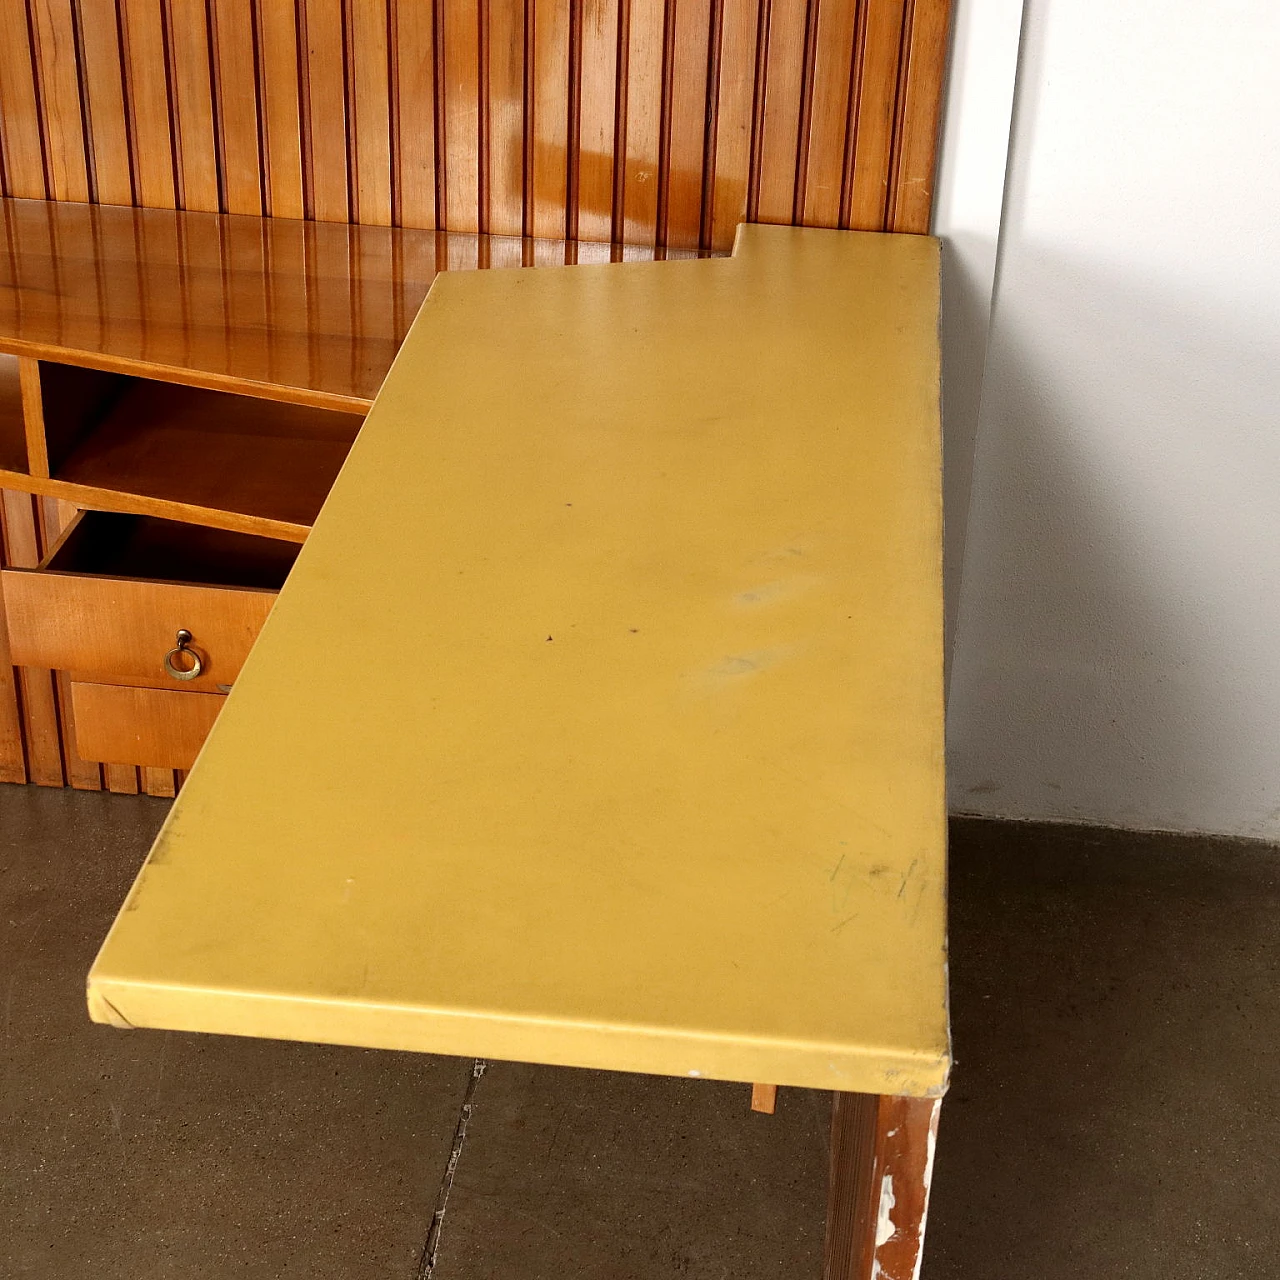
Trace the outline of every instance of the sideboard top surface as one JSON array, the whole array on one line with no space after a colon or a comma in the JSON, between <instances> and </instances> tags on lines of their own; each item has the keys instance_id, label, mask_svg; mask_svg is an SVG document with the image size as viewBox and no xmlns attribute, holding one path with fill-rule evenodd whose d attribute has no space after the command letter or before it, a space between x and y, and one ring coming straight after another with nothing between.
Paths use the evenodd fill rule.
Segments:
<instances>
[{"instance_id":1,"label":"sideboard top surface","mask_svg":"<svg viewBox=\"0 0 1280 1280\"><path fill-rule=\"evenodd\" d=\"M437 236L427 232L208 213L7 199L0 202L0 349L15 353L196 381L259 394L358 410L371 402L437 270Z\"/></svg>"}]
</instances>

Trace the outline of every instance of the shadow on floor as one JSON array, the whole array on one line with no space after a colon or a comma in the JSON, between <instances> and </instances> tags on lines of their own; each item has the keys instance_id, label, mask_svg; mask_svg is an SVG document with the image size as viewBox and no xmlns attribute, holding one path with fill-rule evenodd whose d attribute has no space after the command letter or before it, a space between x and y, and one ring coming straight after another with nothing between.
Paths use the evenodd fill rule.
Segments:
<instances>
[{"instance_id":1,"label":"shadow on floor","mask_svg":"<svg viewBox=\"0 0 1280 1280\"><path fill-rule=\"evenodd\" d=\"M1275 1105L1280 851L1258 845L960 820L952 828L952 971L957 1070L944 1110L924 1280L1077 1280L1081 1276L1212 1280L1268 1274L1280 1249L1280 1132ZM309 1280L416 1280L472 1066L458 1059L93 1027L83 1012L83 976L166 808L151 799L0 786L0 1275L117 1280L305 1277ZM750 1115L745 1086L498 1064L480 1082L442 1228L433 1280L818 1278L824 1208L826 1096L784 1089L776 1117Z\"/></svg>"},{"instance_id":2,"label":"shadow on floor","mask_svg":"<svg viewBox=\"0 0 1280 1280\"><path fill-rule=\"evenodd\" d=\"M1280 1117L1275 1100L1280 1034L1280 849L1259 844L1079 828L957 819L952 826L951 932L953 1028L956 1065L943 1116L924 1275L927 1280L1053 1280L1083 1277L1132 1277L1136 1280L1218 1280L1274 1274L1280 1265Z\"/></svg>"}]
</instances>

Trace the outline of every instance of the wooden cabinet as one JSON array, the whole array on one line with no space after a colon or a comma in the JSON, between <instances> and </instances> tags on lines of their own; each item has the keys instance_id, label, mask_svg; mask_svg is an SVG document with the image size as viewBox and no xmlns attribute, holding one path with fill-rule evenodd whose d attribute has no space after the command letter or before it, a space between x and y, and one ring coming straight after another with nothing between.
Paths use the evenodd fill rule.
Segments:
<instances>
[{"instance_id":1,"label":"wooden cabinet","mask_svg":"<svg viewBox=\"0 0 1280 1280\"><path fill-rule=\"evenodd\" d=\"M8 356L0 367L0 456L12 474L3 479L55 500L35 544L44 554L34 566L10 555L0 577L10 663L24 672L23 713L39 712L42 688L49 688L63 771L90 781L99 762L119 789L137 789L128 769L141 767L143 787L167 795L177 787L171 771L189 768L237 675L362 422L363 414L298 402L288 387L252 395L31 356Z\"/></svg>"},{"instance_id":2,"label":"wooden cabinet","mask_svg":"<svg viewBox=\"0 0 1280 1280\"><path fill-rule=\"evenodd\" d=\"M0 263L0 669L0 779L172 795L218 713L362 424L373 396L447 248L434 234L3 199L0 220L10 252Z\"/></svg>"}]
</instances>

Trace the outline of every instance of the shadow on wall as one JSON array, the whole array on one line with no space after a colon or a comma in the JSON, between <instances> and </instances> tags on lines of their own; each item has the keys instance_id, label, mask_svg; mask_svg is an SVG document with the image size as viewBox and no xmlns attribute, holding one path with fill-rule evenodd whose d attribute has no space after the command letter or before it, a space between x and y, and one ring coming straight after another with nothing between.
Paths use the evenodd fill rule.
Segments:
<instances>
[{"instance_id":1,"label":"shadow on wall","mask_svg":"<svg viewBox=\"0 0 1280 1280\"><path fill-rule=\"evenodd\" d=\"M990 237L956 235L943 238L941 250L941 301L943 321L941 328L942 397L944 426L943 493L945 520L944 557L946 652L949 665L953 651L973 475L973 469L991 306L990 280L974 265L991 261L996 249Z\"/></svg>"},{"instance_id":2,"label":"shadow on wall","mask_svg":"<svg viewBox=\"0 0 1280 1280\"><path fill-rule=\"evenodd\" d=\"M998 816L1085 820L1129 827L1212 831L1280 838L1280 680L1280 575L1275 498L1280 482L1280 436L1274 426L1277 380L1272 343L1280 328L1267 300L1255 299L1253 323L1205 290L1156 283L1024 242L1007 253L987 364L950 694L949 752L954 810Z\"/></svg>"}]
</instances>

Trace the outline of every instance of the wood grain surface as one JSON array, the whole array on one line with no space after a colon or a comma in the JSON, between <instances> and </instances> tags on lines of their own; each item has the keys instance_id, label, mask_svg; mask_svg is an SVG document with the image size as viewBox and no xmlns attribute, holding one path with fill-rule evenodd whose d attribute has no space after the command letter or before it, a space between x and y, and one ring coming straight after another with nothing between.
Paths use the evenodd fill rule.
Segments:
<instances>
[{"instance_id":1,"label":"wood grain surface","mask_svg":"<svg viewBox=\"0 0 1280 1280\"><path fill-rule=\"evenodd\" d=\"M272 0L165 0L12 0L0 7L0 145L3 195L475 232L725 250L740 219L923 232L928 224L950 0Z\"/></svg>"},{"instance_id":2,"label":"wood grain surface","mask_svg":"<svg viewBox=\"0 0 1280 1280\"><path fill-rule=\"evenodd\" d=\"M367 409L445 256L434 234L371 226L328 225L297 220L7 199L0 202L0 350L337 409Z\"/></svg>"},{"instance_id":3,"label":"wood grain surface","mask_svg":"<svg viewBox=\"0 0 1280 1280\"><path fill-rule=\"evenodd\" d=\"M74 711L76 741L81 753L112 765L143 766L143 782L150 794L174 794L173 769L189 769L224 703L225 695L83 682L70 682L70 699Z\"/></svg>"}]
</instances>

